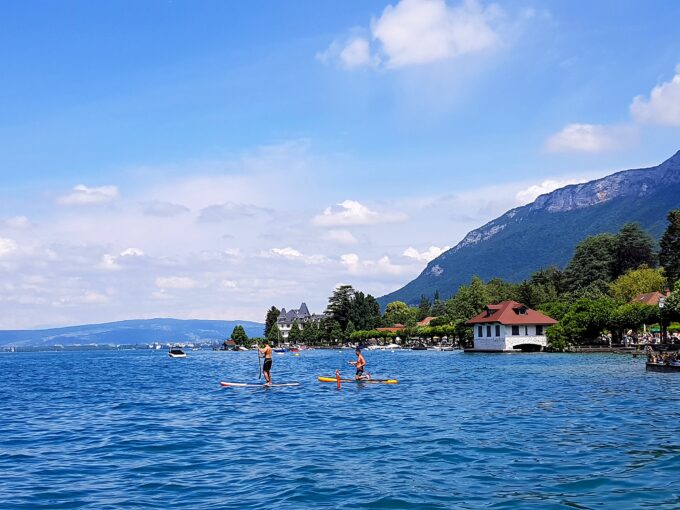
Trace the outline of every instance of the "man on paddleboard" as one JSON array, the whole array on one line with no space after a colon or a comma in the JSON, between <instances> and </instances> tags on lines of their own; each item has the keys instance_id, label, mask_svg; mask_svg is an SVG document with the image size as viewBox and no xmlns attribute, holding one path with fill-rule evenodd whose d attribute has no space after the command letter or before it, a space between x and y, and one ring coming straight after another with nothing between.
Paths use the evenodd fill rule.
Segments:
<instances>
[{"instance_id":1,"label":"man on paddleboard","mask_svg":"<svg viewBox=\"0 0 680 510\"><path fill-rule=\"evenodd\" d=\"M265 345L262 349L258 347L259 355L264 358L263 373L265 377L267 386L272 384L271 376L270 372L272 364L272 349L266 340Z\"/></svg>"},{"instance_id":2,"label":"man on paddleboard","mask_svg":"<svg viewBox=\"0 0 680 510\"><path fill-rule=\"evenodd\" d=\"M366 360L363 356L359 347L357 347L355 351L358 359L354 361L349 362L356 367L356 372L355 379L358 380L364 379L368 379L371 377L364 374L364 368L366 364Z\"/></svg>"}]
</instances>

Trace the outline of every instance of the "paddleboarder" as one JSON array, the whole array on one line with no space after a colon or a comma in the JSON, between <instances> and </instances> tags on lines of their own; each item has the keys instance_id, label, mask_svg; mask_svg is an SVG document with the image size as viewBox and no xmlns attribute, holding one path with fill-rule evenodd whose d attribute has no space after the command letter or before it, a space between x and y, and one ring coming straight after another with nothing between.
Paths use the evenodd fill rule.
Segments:
<instances>
[{"instance_id":1,"label":"paddleboarder","mask_svg":"<svg viewBox=\"0 0 680 510\"><path fill-rule=\"evenodd\" d=\"M266 380L266 385L270 386L272 385L271 374L270 374L272 363L272 356L273 350L265 339L265 345L261 348L258 347L259 354L264 360L264 362L262 370Z\"/></svg>"},{"instance_id":2,"label":"paddleboarder","mask_svg":"<svg viewBox=\"0 0 680 510\"><path fill-rule=\"evenodd\" d=\"M366 361L359 347L354 350L357 356L357 360L348 362L356 367L356 372L355 379L357 380L366 379L370 379L370 376L364 374L364 368L366 364Z\"/></svg>"}]
</instances>

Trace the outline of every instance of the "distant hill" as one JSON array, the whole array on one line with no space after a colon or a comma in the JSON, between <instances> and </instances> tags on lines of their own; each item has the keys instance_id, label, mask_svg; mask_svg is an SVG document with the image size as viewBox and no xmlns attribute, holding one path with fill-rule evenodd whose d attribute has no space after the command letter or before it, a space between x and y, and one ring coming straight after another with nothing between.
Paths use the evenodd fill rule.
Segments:
<instances>
[{"instance_id":1,"label":"distant hill","mask_svg":"<svg viewBox=\"0 0 680 510\"><path fill-rule=\"evenodd\" d=\"M572 257L576 244L589 235L605 232L616 232L626 223L637 222L652 235L659 239L665 229L667 212L680 207L680 151L657 167L622 171L587 183L567 186L540 196L533 203L513 209L498 218L467 234L461 242L429 263L419 276L402 288L378 299L381 306L396 300L416 305L423 294L431 298L438 289L442 298L448 298L475 275L487 280L496 277L515 282L525 279L538 269L552 265L563 267Z\"/></svg>"},{"instance_id":2,"label":"distant hill","mask_svg":"<svg viewBox=\"0 0 680 510\"><path fill-rule=\"evenodd\" d=\"M263 336L264 324L247 321L191 320L158 318L145 320L129 320L116 322L38 330L8 330L0 331L0 346L50 346L58 344L64 345L107 344L121 345L128 344L140 344L158 342L162 343L208 341L221 341L229 337L235 325L242 325L249 337Z\"/></svg>"}]
</instances>

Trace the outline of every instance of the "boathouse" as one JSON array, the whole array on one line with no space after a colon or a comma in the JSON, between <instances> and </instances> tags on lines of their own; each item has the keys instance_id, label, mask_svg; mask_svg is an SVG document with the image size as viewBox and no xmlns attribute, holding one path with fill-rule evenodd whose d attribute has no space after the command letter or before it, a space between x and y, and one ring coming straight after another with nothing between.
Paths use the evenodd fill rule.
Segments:
<instances>
[{"instance_id":1,"label":"boathouse","mask_svg":"<svg viewBox=\"0 0 680 510\"><path fill-rule=\"evenodd\" d=\"M504 301L500 303L487 305L482 312L465 323L473 327L474 339L474 349L466 350L472 352L529 352L542 351L547 345L546 328L557 323L557 321L520 303L513 301Z\"/></svg>"}]
</instances>

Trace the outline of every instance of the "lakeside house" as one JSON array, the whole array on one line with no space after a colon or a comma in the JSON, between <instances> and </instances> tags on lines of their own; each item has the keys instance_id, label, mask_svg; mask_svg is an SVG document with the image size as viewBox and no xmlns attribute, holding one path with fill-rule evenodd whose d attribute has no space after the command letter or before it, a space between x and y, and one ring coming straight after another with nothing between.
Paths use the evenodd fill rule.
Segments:
<instances>
[{"instance_id":1,"label":"lakeside house","mask_svg":"<svg viewBox=\"0 0 680 510\"><path fill-rule=\"evenodd\" d=\"M546 328L557 323L557 321L520 303L513 301L504 301L500 303L487 305L481 313L465 323L473 327L474 339L474 349L466 350L472 352L495 352L542 351L547 345Z\"/></svg>"},{"instance_id":2,"label":"lakeside house","mask_svg":"<svg viewBox=\"0 0 680 510\"><path fill-rule=\"evenodd\" d=\"M634 304L635 303L655 306L659 306L660 301L666 298L670 295L670 291L666 290L665 292L661 292L657 291L637 295L629 302Z\"/></svg>"},{"instance_id":3,"label":"lakeside house","mask_svg":"<svg viewBox=\"0 0 680 510\"><path fill-rule=\"evenodd\" d=\"M306 304L303 301L298 309L292 309L288 311L284 308L282 308L276 323L281 333L281 340L287 340L291 329L294 322L296 322L301 329L304 323L309 322L319 322L325 318L325 314L311 314Z\"/></svg>"}]
</instances>

